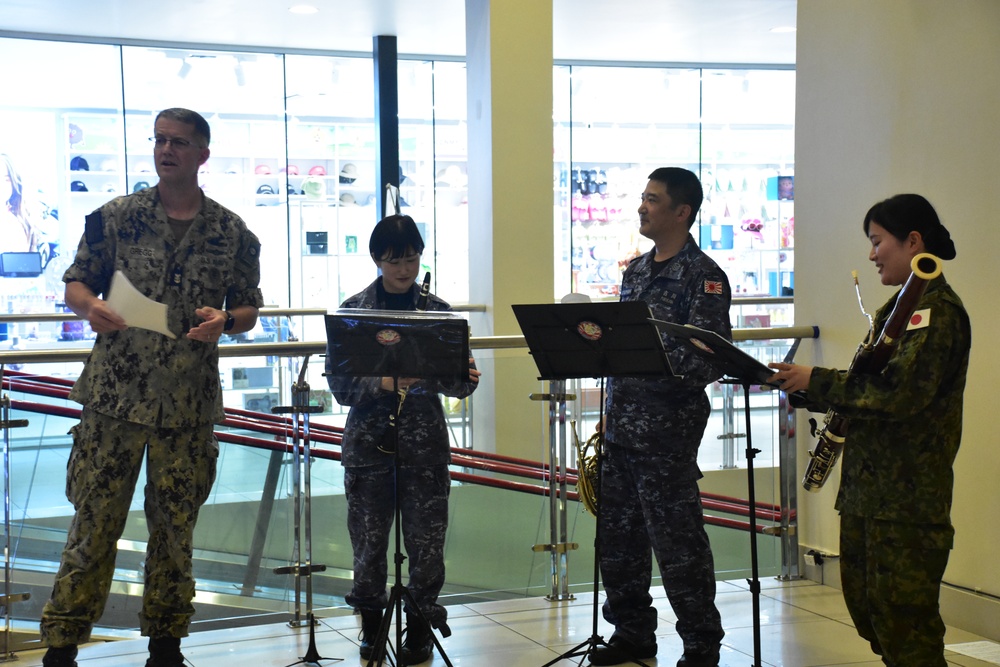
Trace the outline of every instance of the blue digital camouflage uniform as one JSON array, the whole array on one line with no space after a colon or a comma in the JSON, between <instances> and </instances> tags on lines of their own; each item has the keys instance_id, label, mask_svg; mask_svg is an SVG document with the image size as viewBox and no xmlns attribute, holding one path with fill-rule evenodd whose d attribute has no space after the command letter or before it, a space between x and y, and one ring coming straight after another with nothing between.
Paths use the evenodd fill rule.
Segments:
<instances>
[{"instance_id":1,"label":"blue digital camouflage uniform","mask_svg":"<svg viewBox=\"0 0 1000 667\"><path fill-rule=\"evenodd\" d=\"M939 613L938 595L954 533L950 518L954 478L952 466L961 440L963 399L971 342L971 325L961 301L942 276L932 280L916 309L926 326L905 331L883 372L874 376L817 367L813 369L807 393L810 408L833 409L851 419L842 458L841 483L836 506L841 514L841 575L845 599L858 632L891 667L944 667L944 625ZM880 333L895 303L896 295L876 313L874 330Z\"/></svg>"},{"instance_id":2,"label":"blue digital camouflage uniform","mask_svg":"<svg viewBox=\"0 0 1000 667\"><path fill-rule=\"evenodd\" d=\"M407 588L425 618L435 628L447 621L447 610L436 602L445 580L444 548L448 517L450 442L440 394L458 398L469 396L477 385L471 381L447 386L436 380L423 380L409 388L398 418L401 531L409 563ZM328 376L329 385L338 403L350 406L342 443L342 463L345 467L345 493L348 505L348 527L354 554L354 586L345 601L359 610L383 610L387 604L387 556L394 513L394 480L395 462L389 418L397 404L397 395L380 389L380 378L347 378ZM362 292L345 300L341 308L385 309L380 277ZM451 311L449 304L430 294L427 311ZM419 290L416 284L411 288L411 303L415 305Z\"/></svg>"},{"instance_id":3,"label":"blue digital camouflage uniform","mask_svg":"<svg viewBox=\"0 0 1000 667\"><path fill-rule=\"evenodd\" d=\"M704 387L721 375L714 367L667 337L663 340L676 378L661 379L611 378L608 383L605 453L601 484L601 572L607 596L603 609L606 620L615 626L615 635L638 645L654 644L657 618L649 592L652 566L651 553L655 554L669 602L677 618L676 629L688 654L702 654L717 649L724 634L716 605L714 563L704 523L697 481L702 476L697 464L697 453L711 409ZM731 295L728 279L714 261L701 251L690 234L684 248L653 276L653 250L633 261L623 274L621 301L646 301L656 319L701 327L731 339L729 314Z\"/></svg>"},{"instance_id":4,"label":"blue digital camouflage uniform","mask_svg":"<svg viewBox=\"0 0 1000 667\"><path fill-rule=\"evenodd\" d=\"M218 447L211 425L223 419L217 345L186 339L185 333L200 322L195 308L264 304L259 288L259 243L239 217L208 198L182 241L176 242L155 187L112 200L90 215L74 261L63 276L64 282L82 281L97 295L107 295L114 272L120 270L141 293L168 306L168 326L177 339L136 327L100 335L69 397L84 405L80 423L72 429L73 443L68 465L67 496L76 509L51 597L43 609L40 634L50 647L83 643L103 612L112 580L117 542L122 533L145 451L147 459L145 510L150 534L145 562L145 580L140 625L143 635L185 637L193 611L192 538L199 509L208 496L214 479Z\"/></svg>"}]
</instances>

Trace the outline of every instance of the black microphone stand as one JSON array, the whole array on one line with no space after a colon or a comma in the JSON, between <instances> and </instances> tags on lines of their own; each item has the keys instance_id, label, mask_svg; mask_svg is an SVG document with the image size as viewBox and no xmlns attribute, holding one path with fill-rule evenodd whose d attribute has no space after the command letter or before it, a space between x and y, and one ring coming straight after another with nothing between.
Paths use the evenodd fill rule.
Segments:
<instances>
[{"instance_id":1,"label":"black microphone stand","mask_svg":"<svg viewBox=\"0 0 1000 667\"><path fill-rule=\"evenodd\" d=\"M4 393L0 397L0 428L3 432L4 503L4 533L5 537L4 554L4 589L0 597L0 608L2 608L4 617L3 644L0 654L0 663L16 657L11 646L11 618L10 607L12 603L25 601L31 598L30 592L16 593L11 592L13 570L12 563L14 555L11 548L10 485L10 429L25 427L29 424L28 419L10 419L11 402L8 394ZM3 366L0 364L0 377L3 377Z\"/></svg>"},{"instance_id":2,"label":"black microphone stand","mask_svg":"<svg viewBox=\"0 0 1000 667\"><path fill-rule=\"evenodd\" d=\"M289 624L294 627L301 627L300 609L301 579L306 578L306 623L309 627L309 642L305 656L287 666L302 664L318 664L323 660L342 662L343 658L329 658L321 656L317 650L315 638L315 620L312 605L312 573L325 571L326 565L312 564L311 515L311 462L309 438L309 414L322 411L322 407L309 405L310 388L305 378L309 358L306 354L297 382L292 387L292 405L272 407L273 414L291 414L292 425L293 455L292 479L294 487L293 550L292 565L273 569L276 574L293 574L295 582L295 616ZM304 515L305 563L301 560L300 537L303 531L299 516L303 514L303 494L304 498ZM300 417L302 435L300 440Z\"/></svg>"}]
</instances>

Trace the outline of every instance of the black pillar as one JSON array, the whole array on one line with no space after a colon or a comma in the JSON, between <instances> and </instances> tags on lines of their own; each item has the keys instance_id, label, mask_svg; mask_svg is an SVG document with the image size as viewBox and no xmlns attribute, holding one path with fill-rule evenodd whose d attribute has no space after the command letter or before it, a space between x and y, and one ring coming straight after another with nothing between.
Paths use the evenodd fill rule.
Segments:
<instances>
[{"instance_id":1,"label":"black pillar","mask_svg":"<svg viewBox=\"0 0 1000 667\"><path fill-rule=\"evenodd\" d=\"M374 37L373 51L375 84L375 112L377 151L376 174L378 192L376 192L376 209L378 220L385 216L385 186L390 183L398 188L400 167L399 160L398 80L397 40L395 36L378 35Z\"/></svg>"}]
</instances>

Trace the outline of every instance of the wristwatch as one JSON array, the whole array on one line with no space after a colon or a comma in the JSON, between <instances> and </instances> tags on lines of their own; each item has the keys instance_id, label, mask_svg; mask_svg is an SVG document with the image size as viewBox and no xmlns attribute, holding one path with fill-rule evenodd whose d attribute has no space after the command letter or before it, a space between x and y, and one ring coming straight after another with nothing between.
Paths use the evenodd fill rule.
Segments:
<instances>
[{"instance_id":1,"label":"wristwatch","mask_svg":"<svg viewBox=\"0 0 1000 667\"><path fill-rule=\"evenodd\" d=\"M226 321L224 325L224 331L228 332L232 330L236 323L235 317L227 310L223 312L225 312L226 316Z\"/></svg>"}]
</instances>

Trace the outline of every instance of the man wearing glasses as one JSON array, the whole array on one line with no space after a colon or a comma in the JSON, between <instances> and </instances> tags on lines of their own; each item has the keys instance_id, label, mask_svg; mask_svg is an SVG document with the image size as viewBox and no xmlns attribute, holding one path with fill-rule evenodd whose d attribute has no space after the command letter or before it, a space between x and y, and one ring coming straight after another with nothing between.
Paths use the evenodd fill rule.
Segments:
<instances>
[{"instance_id":1,"label":"man wearing glasses","mask_svg":"<svg viewBox=\"0 0 1000 667\"><path fill-rule=\"evenodd\" d=\"M209 158L210 127L201 114L174 107L156 116L153 153L159 184L110 201L89 215L74 261L64 275L66 304L98 333L92 352L69 397L83 405L80 422L71 429L73 441L68 464L67 495L75 510L52 593L42 612L41 637L49 647L42 664L47 667L76 666L77 645L88 641L92 626L102 615L114 574L116 543L123 533L140 467L146 461L145 514L149 531L140 630L150 640L147 667L180 667L185 663L179 647L193 614L192 537L198 513L214 482L218 446L212 427L224 419L218 365L218 341L223 333L234 334L253 329L263 300L260 289L259 241L238 216L204 195L198 183L198 170ZM115 312L105 300L117 271L146 297L167 305L167 334L128 325L128 314Z\"/></svg>"}]
</instances>

